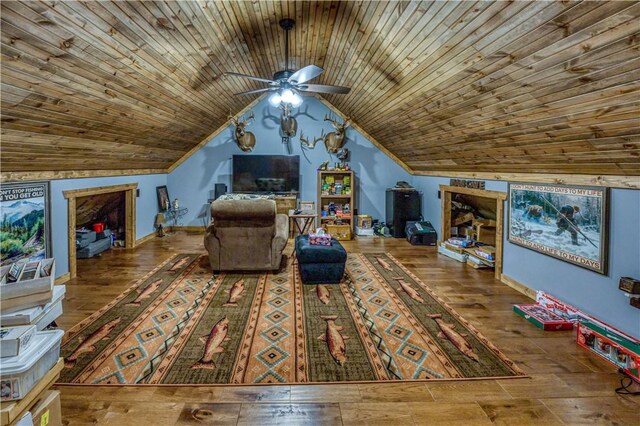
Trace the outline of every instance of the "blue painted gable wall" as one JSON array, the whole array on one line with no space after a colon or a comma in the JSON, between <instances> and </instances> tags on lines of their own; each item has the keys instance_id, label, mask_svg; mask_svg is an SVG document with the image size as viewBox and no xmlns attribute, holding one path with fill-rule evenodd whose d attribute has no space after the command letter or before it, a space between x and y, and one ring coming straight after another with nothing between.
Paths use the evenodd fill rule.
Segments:
<instances>
[{"instance_id":1,"label":"blue painted gable wall","mask_svg":"<svg viewBox=\"0 0 640 426\"><path fill-rule=\"evenodd\" d=\"M56 275L60 276L69 272L68 257L68 202L63 195L63 191L76 189L137 183L140 194L136 201L136 238L138 239L154 232L154 219L158 209L157 205L156 186L166 185L167 174L155 174L153 175L139 175L95 178L52 180L50 186L50 202L52 238L52 251L56 261Z\"/></svg>"},{"instance_id":2,"label":"blue painted gable wall","mask_svg":"<svg viewBox=\"0 0 640 426\"><path fill-rule=\"evenodd\" d=\"M255 115L255 120L247 129L256 135L256 146L252 153L242 153L233 140L233 125L226 129L167 176L170 197L179 199L181 206L189 208L189 213L182 221L184 226L194 226L206 224L208 209L207 200L211 195L215 183L225 183L231 191L232 155L250 155L255 154L284 155L288 154L279 134L279 110L270 106L267 100L263 99L251 110ZM349 140L345 146L351 151L350 165L355 173L357 183L356 206L360 214L369 214L384 221L384 206L385 188L392 186L399 180L409 181L412 177L408 173L353 128L349 128L346 133ZM328 159L332 164L338 161L336 157L328 154L323 143L319 142L313 150L303 150L299 142L300 131L310 138L320 136L322 128L326 133L334 129L329 123L322 120L331 110L314 97L305 97L304 102L297 115L298 127L297 137L291 139L292 155L300 155L300 200L317 202L317 167Z\"/></svg>"},{"instance_id":3,"label":"blue painted gable wall","mask_svg":"<svg viewBox=\"0 0 640 426\"><path fill-rule=\"evenodd\" d=\"M609 271L607 276L596 273L508 242L505 237L503 259L503 273L533 289L543 291L636 337L640 338L640 310L629 305L629 298L617 288L620 276L640 277L640 190L612 189L610 202L609 253ZM423 192L423 214L440 232L441 210L441 200L436 197L440 184L449 185L449 178L413 176L413 184ZM508 187L507 182L495 181L486 181L486 189L506 192ZM505 206L505 236L507 219Z\"/></svg>"}]
</instances>

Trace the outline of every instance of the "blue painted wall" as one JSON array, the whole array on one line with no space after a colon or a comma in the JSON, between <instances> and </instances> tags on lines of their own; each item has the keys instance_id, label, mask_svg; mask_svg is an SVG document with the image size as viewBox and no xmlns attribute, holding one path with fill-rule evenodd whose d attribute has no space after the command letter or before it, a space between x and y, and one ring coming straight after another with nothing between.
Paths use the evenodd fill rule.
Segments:
<instances>
[{"instance_id":1,"label":"blue painted wall","mask_svg":"<svg viewBox=\"0 0 640 426\"><path fill-rule=\"evenodd\" d=\"M256 135L256 147L252 153L242 153L233 140L233 127L231 125L167 176L170 197L179 199L181 206L189 208L189 213L181 223L189 227L206 224L208 210L207 199L212 197L212 193L215 183L225 183L231 190L232 156L257 154L282 155L288 154L279 134L279 110L270 106L267 100L263 99L254 108L255 120L247 129ZM350 127L347 131L348 142L346 146L351 152L350 166L354 170L357 182L356 205L360 214L370 214L375 218L384 219L384 206L385 188L392 186L399 180L409 181L412 177L396 163L378 149L362 135ZM322 121L325 115L331 112L326 106L314 97L305 97L304 102L296 117L298 124L298 136L291 139L292 155L300 155L300 200L317 202L317 167L328 159L332 164L338 161L336 157L328 154L323 143L319 142L313 150L303 150L298 140L301 131L308 137L320 136L322 128L326 133L334 129L330 123Z\"/></svg>"},{"instance_id":2,"label":"blue painted wall","mask_svg":"<svg viewBox=\"0 0 640 426\"><path fill-rule=\"evenodd\" d=\"M617 288L620 276L640 277L640 190L611 189L610 211L609 274L605 276L510 243L505 238L503 261L503 273L533 289L547 292L585 312L594 316L640 339L640 310L630 306L628 297ZM440 232L441 208L437 193L440 184L449 185L449 178L413 176L413 184L423 192L423 214ZM499 181L486 181L486 189L507 192L507 183ZM505 229L507 219L505 206Z\"/></svg>"},{"instance_id":3,"label":"blue painted wall","mask_svg":"<svg viewBox=\"0 0 640 426\"><path fill-rule=\"evenodd\" d=\"M155 174L153 175L144 175L109 177L77 179L52 180L50 185L52 244L52 249L56 262L56 276L60 276L69 272L68 257L68 237L67 233L68 225L68 202L63 195L63 191L67 190L124 184L137 183L140 194L136 201L136 239L141 238L153 232L155 215L158 211L156 191L156 186L166 185L167 174Z\"/></svg>"}]
</instances>

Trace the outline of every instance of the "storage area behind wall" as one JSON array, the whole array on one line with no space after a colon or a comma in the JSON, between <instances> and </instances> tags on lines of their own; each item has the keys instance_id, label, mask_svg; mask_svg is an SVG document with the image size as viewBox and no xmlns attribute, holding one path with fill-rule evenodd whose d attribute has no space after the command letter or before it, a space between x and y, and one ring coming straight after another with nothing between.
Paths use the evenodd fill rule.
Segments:
<instances>
[{"instance_id":1,"label":"storage area behind wall","mask_svg":"<svg viewBox=\"0 0 640 426\"><path fill-rule=\"evenodd\" d=\"M86 228L92 230L95 223L103 223L105 228L110 230L115 236L116 241L125 241L125 191L114 192L81 197L76 198L76 225L77 229Z\"/></svg>"},{"instance_id":2,"label":"storage area behind wall","mask_svg":"<svg viewBox=\"0 0 640 426\"><path fill-rule=\"evenodd\" d=\"M495 246L496 240L496 203L494 199L473 195L456 193L452 193L451 208L451 236L469 237L475 241L483 243L487 245Z\"/></svg>"},{"instance_id":3,"label":"storage area behind wall","mask_svg":"<svg viewBox=\"0 0 640 426\"><path fill-rule=\"evenodd\" d=\"M438 250L442 254L464 263L476 269L493 269L496 279L500 279L502 271L502 243L503 234L502 230L504 206L506 196L504 192L444 185L440 185L440 190L442 194L441 239Z\"/></svg>"}]
</instances>

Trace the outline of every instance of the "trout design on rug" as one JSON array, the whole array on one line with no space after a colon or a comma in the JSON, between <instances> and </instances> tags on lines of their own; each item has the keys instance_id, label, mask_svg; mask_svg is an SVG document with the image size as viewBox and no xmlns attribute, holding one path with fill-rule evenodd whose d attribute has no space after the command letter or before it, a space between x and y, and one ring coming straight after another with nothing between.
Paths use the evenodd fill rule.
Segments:
<instances>
[{"instance_id":1,"label":"trout design on rug","mask_svg":"<svg viewBox=\"0 0 640 426\"><path fill-rule=\"evenodd\" d=\"M245 283L243 279L241 279L232 286L230 290L226 290L229 294L229 298L227 302L221 306L237 306L237 302L242 296L244 292L245 288Z\"/></svg>"},{"instance_id":2,"label":"trout design on rug","mask_svg":"<svg viewBox=\"0 0 640 426\"><path fill-rule=\"evenodd\" d=\"M424 300L419 294L410 284L406 282L404 278L400 277L394 277L393 279L397 281L401 288L403 292L404 292L412 299L418 302L423 303L424 303Z\"/></svg>"},{"instance_id":3,"label":"trout design on rug","mask_svg":"<svg viewBox=\"0 0 640 426\"><path fill-rule=\"evenodd\" d=\"M59 383L114 385L181 385L291 383L379 383L392 381L455 380L516 377L524 375L504 354L406 267L392 256L384 253L348 253L345 272L346 278L339 284L303 285L295 265L289 264L277 272L245 272L212 274L206 255L179 253L165 260L105 306L66 332L60 351L67 367L61 372ZM132 308L131 301L142 302L139 308Z\"/></svg>"},{"instance_id":4,"label":"trout design on rug","mask_svg":"<svg viewBox=\"0 0 640 426\"><path fill-rule=\"evenodd\" d=\"M76 365L77 359L81 354L94 352L96 350L95 345L102 340L109 340L108 334L113 330L120 321L120 317L119 317L103 325L87 337L83 339L82 336L78 338L80 344L69 356L64 359L64 366L67 368L72 368Z\"/></svg>"},{"instance_id":5,"label":"trout design on rug","mask_svg":"<svg viewBox=\"0 0 640 426\"><path fill-rule=\"evenodd\" d=\"M432 314L427 316L435 321L438 325L441 331L437 334L439 338L447 339L463 354L477 362L479 361L478 355L474 353L473 349L464 338L468 335L459 333L454 330L455 325L450 323L445 323L441 314Z\"/></svg>"},{"instance_id":6,"label":"trout design on rug","mask_svg":"<svg viewBox=\"0 0 640 426\"><path fill-rule=\"evenodd\" d=\"M347 360L346 355L346 345L345 341L350 337L344 336L340 333L343 329L342 325L338 327L335 323L338 317L334 314L329 316L320 316L321 319L327 322L326 332L319 336L318 340L326 342L328 350L331 355L338 365L343 366Z\"/></svg>"},{"instance_id":7,"label":"trout design on rug","mask_svg":"<svg viewBox=\"0 0 640 426\"><path fill-rule=\"evenodd\" d=\"M316 294L318 298L323 304L328 305L330 301L330 291L326 285L319 284L317 285L316 286Z\"/></svg>"},{"instance_id":8,"label":"trout design on rug","mask_svg":"<svg viewBox=\"0 0 640 426\"><path fill-rule=\"evenodd\" d=\"M196 363L191 366L191 369L215 369L216 367L213 361L213 356L217 353L221 353L225 351L220 345L227 340L228 325L229 323L227 317L225 317L216 324L208 335L200 337L199 341L204 345L204 352L202 358Z\"/></svg>"},{"instance_id":9,"label":"trout design on rug","mask_svg":"<svg viewBox=\"0 0 640 426\"><path fill-rule=\"evenodd\" d=\"M189 260L190 259L185 257L175 263L168 271L169 272L175 272L177 271L185 265L186 265Z\"/></svg>"},{"instance_id":10,"label":"trout design on rug","mask_svg":"<svg viewBox=\"0 0 640 426\"><path fill-rule=\"evenodd\" d=\"M388 262L387 262L380 257L375 257L376 261L385 269L389 271L393 272L393 270Z\"/></svg>"},{"instance_id":11,"label":"trout design on rug","mask_svg":"<svg viewBox=\"0 0 640 426\"><path fill-rule=\"evenodd\" d=\"M141 291L136 299L131 302L126 304L125 306L140 306L142 300L149 298L154 292L158 290L158 289L162 283L162 279L158 279L153 282L147 286Z\"/></svg>"}]
</instances>

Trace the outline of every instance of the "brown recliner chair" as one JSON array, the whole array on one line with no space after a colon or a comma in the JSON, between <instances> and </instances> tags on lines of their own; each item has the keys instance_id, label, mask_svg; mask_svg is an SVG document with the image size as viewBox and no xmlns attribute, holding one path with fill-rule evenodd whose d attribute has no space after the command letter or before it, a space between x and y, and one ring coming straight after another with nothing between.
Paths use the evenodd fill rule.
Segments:
<instances>
[{"instance_id":1,"label":"brown recliner chair","mask_svg":"<svg viewBox=\"0 0 640 426\"><path fill-rule=\"evenodd\" d=\"M204 239L204 245L209 254L211 266L214 271L277 270L280 266L283 251L288 241L289 223L287 215L281 214L276 214L276 205L274 200L264 199L238 200L222 200L218 199L211 204L212 223L207 227Z\"/></svg>"}]
</instances>

